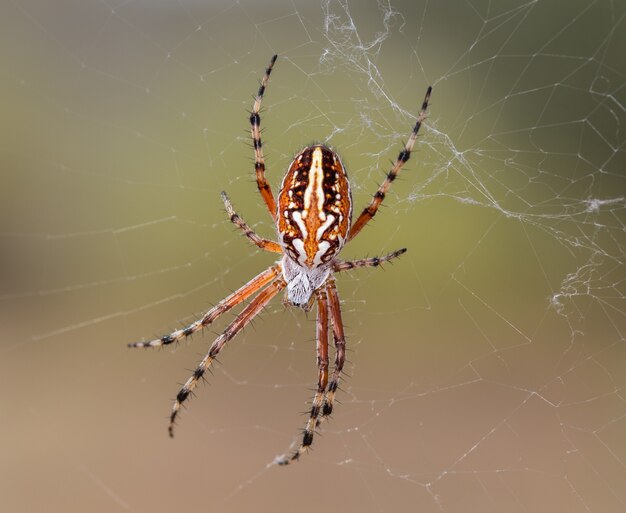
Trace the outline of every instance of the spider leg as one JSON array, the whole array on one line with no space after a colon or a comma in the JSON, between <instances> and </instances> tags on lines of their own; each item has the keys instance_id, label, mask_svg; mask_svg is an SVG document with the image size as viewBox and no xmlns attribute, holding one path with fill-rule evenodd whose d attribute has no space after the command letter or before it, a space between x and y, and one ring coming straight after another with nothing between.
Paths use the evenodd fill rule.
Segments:
<instances>
[{"instance_id":1,"label":"spider leg","mask_svg":"<svg viewBox=\"0 0 626 513\"><path fill-rule=\"evenodd\" d=\"M176 418L182 406L196 387L198 383L226 343L236 336L252 319L258 315L274 296L284 288L286 284L280 276L277 278L258 294L241 312L213 343L210 348L193 373L187 380L178 393L174 402L170 416L170 422L168 430L171 438L173 436L173 429Z\"/></svg>"},{"instance_id":2,"label":"spider leg","mask_svg":"<svg viewBox=\"0 0 626 513\"><path fill-rule=\"evenodd\" d=\"M281 465L286 465L293 461L298 459L308 448L313 443L314 432L319 416L321 413L328 380L328 321L329 311L326 291L323 287L317 290L317 303L318 307L316 328L317 334L317 352L318 380L317 389L314 396L309 416L303 434L302 440L297 450L288 458L282 458L277 462Z\"/></svg>"},{"instance_id":3,"label":"spider leg","mask_svg":"<svg viewBox=\"0 0 626 513\"><path fill-rule=\"evenodd\" d=\"M333 272L340 272L357 268L370 267L376 267L382 264L398 257L405 253L408 249L403 248L381 257L374 257L349 261L336 260L333 264Z\"/></svg>"},{"instance_id":4,"label":"spider leg","mask_svg":"<svg viewBox=\"0 0 626 513\"><path fill-rule=\"evenodd\" d=\"M322 410L322 415L317 424L328 417L332 413L335 395L339 382L345 360L345 339L344 328L341 314L340 303L334 279L327 280L327 291L333 336L335 349L335 360L333 372L325 398Z\"/></svg>"},{"instance_id":5,"label":"spider leg","mask_svg":"<svg viewBox=\"0 0 626 513\"><path fill-rule=\"evenodd\" d=\"M345 339L344 328L341 313L340 302L334 279L327 280L327 290L332 328L335 348L335 361L333 373L329 384L322 411L322 415L317 424L318 425L332 413L334 402L334 398L339 382L345 360ZM369 267L376 267L401 255L406 252L406 247L381 257L375 257L349 261L336 261L333 265L333 271L339 272L356 268Z\"/></svg>"},{"instance_id":6,"label":"spider leg","mask_svg":"<svg viewBox=\"0 0 626 513\"><path fill-rule=\"evenodd\" d=\"M245 222L235 211L226 193L222 190L221 197L224 203L226 211L230 219L244 234L251 242L261 249L271 252L278 253L282 253L282 249L279 243L259 237Z\"/></svg>"},{"instance_id":7,"label":"spider leg","mask_svg":"<svg viewBox=\"0 0 626 513\"><path fill-rule=\"evenodd\" d=\"M165 336L145 342L137 342L128 344L128 347L137 348L157 347L173 343L190 336L201 329L209 325L221 315L239 304L258 291L277 277L281 272L281 266L277 264L264 271L224 299L204 314L202 318L192 323L185 328L177 330Z\"/></svg>"},{"instance_id":8,"label":"spider leg","mask_svg":"<svg viewBox=\"0 0 626 513\"><path fill-rule=\"evenodd\" d=\"M265 165L262 147L260 126L261 122L260 114L259 114L264 93L269 81L270 75L278 55L274 55L271 59L269 64L262 79L250 114L251 134L255 155L255 170L257 183L260 193L268 208L273 220L276 222L277 214L276 202L269 184L265 177Z\"/></svg>"},{"instance_id":9,"label":"spider leg","mask_svg":"<svg viewBox=\"0 0 626 513\"><path fill-rule=\"evenodd\" d=\"M348 241L354 238L370 220L374 217L388 190L406 162L408 161L420 128L426 116L426 113L432 89L429 85L422 106L415 125L411 134L404 148L399 154L394 164L388 173L386 178L380 186L370 203L363 211L352 226L348 237Z\"/></svg>"}]
</instances>

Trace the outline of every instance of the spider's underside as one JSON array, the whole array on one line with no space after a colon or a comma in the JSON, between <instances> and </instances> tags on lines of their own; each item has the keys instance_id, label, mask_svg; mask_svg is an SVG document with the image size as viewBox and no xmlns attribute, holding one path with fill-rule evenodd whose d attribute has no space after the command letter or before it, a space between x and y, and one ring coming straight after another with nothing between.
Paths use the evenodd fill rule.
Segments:
<instances>
[{"instance_id":1,"label":"spider's underside","mask_svg":"<svg viewBox=\"0 0 626 513\"><path fill-rule=\"evenodd\" d=\"M265 175L265 165L260 132L260 111L261 103L277 55L271 61L262 80L250 115L251 133L254 148L256 180L261 195L277 228L279 242L263 239L254 232L235 211L226 194L222 192L222 199L231 221L259 248L283 255L280 260L214 306L200 319L186 327L154 340L129 344L130 347L157 347L177 342L208 326L220 316L256 294L229 326L217 338L177 395L170 417L169 434L173 437L173 428L179 411L226 343L234 337L279 293L285 289L285 302L308 310L317 302L317 355L318 377L316 390L301 442L290 456L281 457L277 462L284 465L298 458L312 444L315 428L332 413L335 396L345 359L345 339L339 299L333 273L361 267L374 267L399 256L407 250L401 249L385 256L349 261L340 261L337 257L344 244L353 239L375 215L391 184L409 158L420 127L425 118L431 91L429 87L413 130L406 144L369 204L351 225L352 203L349 182L344 168L336 153L324 145L308 146L295 156L282 182L277 203ZM330 378L328 349L329 329L332 333L335 350L334 368Z\"/></svg>"}]
</instances>

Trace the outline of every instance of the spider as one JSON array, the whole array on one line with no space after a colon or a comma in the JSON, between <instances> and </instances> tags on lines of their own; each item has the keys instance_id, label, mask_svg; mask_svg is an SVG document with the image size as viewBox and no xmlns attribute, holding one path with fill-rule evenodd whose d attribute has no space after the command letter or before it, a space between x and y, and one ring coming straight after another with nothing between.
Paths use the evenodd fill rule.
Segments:
<instances>
[{"instance_id":1,"label":"spider","mask_svg":"<svg viewBox=\"0 0 626 513\"><path fill-rule=\"evenodd\" d=\"M350 186L346 172L337 153L321 143L307 146L295 156L282 182L277 203L265 175L265 163L261 140L260 119L261 103L278 55L273 55L259 86L249 118L254 152L254 164L258 189L276 226L279 242L265 239L256 234L235 211L225 192L220 193L229 218L253 244L264 250L282 255L276 263L221 301L190 325L154 340L129 344L133 348L153 348L179 342L211 324L220 316L256 294L214 342L193 373L178 392L170 414L169 435L173 437L175 423L179 412L224 346L252 321L277 294L285 289L285 303L308 311L317 302L316 340L318 377L316 389L300 444L291 455L282 457L278 462L283 465L298 459L312 444L315 430L332 412L345 358L346 345L339 298L334 277L335 273L362 267L376 267L403 254L407 249L400 249L384 256L348 261L338 259L338 254L346 243L355 238L375 215L391 184L409 158L427 110L432 87L428 87L421 109L409 139L369 204L355 221L351 224L352 204ZM329 380L329 331L332 331L335 351L334 367Z\"/></svg>"}]
</instances>

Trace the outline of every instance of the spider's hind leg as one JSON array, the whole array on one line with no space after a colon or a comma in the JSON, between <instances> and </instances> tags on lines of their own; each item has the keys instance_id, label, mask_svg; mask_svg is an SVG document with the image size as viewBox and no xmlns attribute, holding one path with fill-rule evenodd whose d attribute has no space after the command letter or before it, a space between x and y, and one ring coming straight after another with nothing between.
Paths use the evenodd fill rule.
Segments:
<instances>
[{"instance_id":1,"label":"spider's hind leg","mask_svg":"<svg viewBox=\"0 0 626 513\"><path fill-rule=\"evenodd\" d=\"M362 212L355 222L352 225L348 237L348 241L352 240L376 214L380 205L384 199L392 183L396 178L404 165L409 159L418 135L421 126L426 117L426 112L429 103L432 87L428 87L422 104L421 109L411 134L405 146L399 154L395 162L389 171L387 176L374 195L368 206Z\"/></svg>"},{"instance_id":2,"label":"spider's hind leg","mask_svg":"<svg viewBox=\"0 0 626 513\"><path fill-rule=\"evenodd\" d=\"M262 79L257 93L255 96L253 106L250 115L251 135L254 149L255 165L254 163L257 185L260 193L274 221L276 221L277 216L275 199L270 186L265 176L265 161L262 147L261 134L261 121L260 112L262 100L267 86L269 82L271 72L278 56L274 55L271 59L269 64Z\"/></svg>"}]
</instances>

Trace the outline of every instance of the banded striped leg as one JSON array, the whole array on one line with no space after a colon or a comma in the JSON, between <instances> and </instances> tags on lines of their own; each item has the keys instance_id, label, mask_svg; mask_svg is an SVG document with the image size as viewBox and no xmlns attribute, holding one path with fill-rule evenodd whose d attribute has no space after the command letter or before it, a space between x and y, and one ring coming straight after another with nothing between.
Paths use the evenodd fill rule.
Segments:
<instances>
[{"instance_id":1,"label":"banded striped leg","mask_svg":"<svg viewBox=\"0 0 626 513\"><path fill-rule=\"evenodd\" d=\"M277 277L281 272L281 266L277 264L269 268L258 275L243 286L231 294L205 313L203 317L189 325L186 328L177 330L160 338L154 339L147 342L137 342L128 344L128 347L135 348L159 347L173 343L190 336L201 329L209 325L221 315L239 304L258 291Z\"/></svg>"},{"instance_id":2,"label":"banded striped leg","mask_svg":"<svg viewBox=\"0 0 626 513\"><path fill-rule=\"evenodd\" d=\"M242 230L245 236L254 244L261 249L271 252L278 253L282 253L281 246L276 242L259 237L243 220L235 211L226 193L222 190L221 197L224 203L226 210L231 222L233 222L238 228Z\"/></svg>"},{"instance_id":3,"label":"banded striped leg","mask_svg":"<svg viewBox=\"0 0 626 513\"><path fill-rule=\"evenodd\" d=\"M338 260L333 263L333 272L340 272L357 268L370 267L377 267L384 263L394 259L404 254L408 249L403 248L381 257L374 257L349 261L344 261Z\"/></svg>"},{"instance_id":4,"label":"banded striped leg","mask_svg":"<svg viewBox=\"0 0 626 513\"><path fill-rule=\"evenodd\" d=\"M348 241L354 238L370 220L374 217L390 186L401 170L403 166L409 159L420 128L426 116L426 113L432 89L429 85L422 106L415 125L411 134L404 148L400 153L391 169L388 173L386 178L380 186L370 203L363 211L352 226L348 237Z\"/></svg>"},{"instance_id":5,"label":"banded striped leg","mask_svg":"<svg viewBox=\"0 0 626 513\"><path fill-rule=\"evenodd\" d=\"M282 278L276 278L273 282L260 292L242 311L214 342L191 376L185 383L179 392L173 405L168 429L170 437L173 437L173 429L176 418L182 406L196 387L198 383L203 377L205 373L226 343L236 336L252 319L258 315L274 296L284 288L286 284Z\"/></svg>"},{"instance_id":6,"label":"banded striped leg","mask_svg":"<svg viewBox=\"0 0 626 513\"><path fill-rule=\"evenodd\" d=\"M260 128L261 122L260 113L261 104L264 93L269 81L270 75L278 55L274 55L271 59L259 87L250 116L251 130L251 134L255 155L255 170L257 183L260 193L268 208L273 220L276 222L277 216L276 202L272 192L270 186L265 177L265 165L261 139L261 132Z\"/></svg>"},{"instance_id":7,"label":"banded striped leg","mask_svg":"<svg viewBox=\"0 0 626 513\"><path fill-rule=\"evenodd\" d=\"M335 395L339 382L345 360L345 338L343 322L341 317L340 302L334 279L327 280L327 291L334 342L335 350L335 360L333 372L325 398L322 410L322 417L319 419L318 424L332 413Z\"/></svg>"},{"instance_id":8,"label":"banded striped leg","mask_svg":"<svg viewBox=\"0 0 626 513\"><path fill-rule=\"evenodd\" d=\"M303 437L299 447L290 457L279 460L278 464L282 465L286 465L293 461L298 459L308 448L313 443L314 432L320 413L321 413L328 380L328 305L326 292L323 287L316 292L318 309L317 316L317 350L318 382L316 392L314 396L309 416L303 433Z\"/></svg>"}]
</instances>

